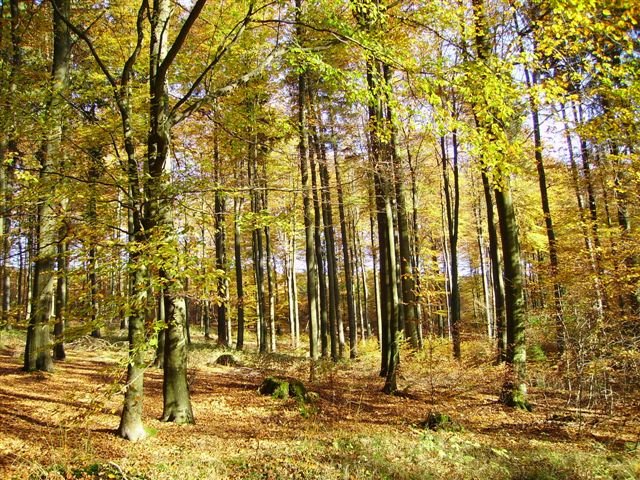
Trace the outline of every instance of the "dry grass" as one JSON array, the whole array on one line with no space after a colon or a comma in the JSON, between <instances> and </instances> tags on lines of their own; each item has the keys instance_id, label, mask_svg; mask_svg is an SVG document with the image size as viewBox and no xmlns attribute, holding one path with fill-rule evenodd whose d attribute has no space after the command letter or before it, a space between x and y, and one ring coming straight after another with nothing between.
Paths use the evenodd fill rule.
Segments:
<instances>
[{"instance_id":1,"label":"dry grass","mask_svg":"<svg viewBox=\"0 0 640 480\"><path fill-rule=\"evenodd\" d=\"M215 366L214 359L222 352L198 338L190 357L190 378L196 425L180 426L158 422L162 408L162 372L149 368L145 378L145 422L152 435L145 441L134 445L115 436L122 398L119 389L125 345L83 339L68 347L68 360L57 364L55 374L20 372L22 345L17 337L5 337L0 353L0 478L75 478L105 478L193 479L240 478L265 479L314 478L356 479L363 478L500 478L511 479L636 478L640 475L638 402L625 398L611 415L576 411L567 406L563 392L549 388L531 388L534 413L517 412L496 403L504 371L490 364L490 349L479 341L466 343L462 365L449 360L448 346L438 341L430 342L422 353L404 353L400 375L400 395L390 397L381 393L382 381L376 374L378 358L373 345L364 345L359 360L335 364L323 360L315 366L315 380L306 384L319 398L309 406L258 395L257 388L264 377L272 374L287 375L309 380L310 367L308 359L288 354L259 355L240 353L241 366L229 367ZM432 432L418 427L431 411L446 412L465 429L460 432Z\"/></svg>"}]
</instances>

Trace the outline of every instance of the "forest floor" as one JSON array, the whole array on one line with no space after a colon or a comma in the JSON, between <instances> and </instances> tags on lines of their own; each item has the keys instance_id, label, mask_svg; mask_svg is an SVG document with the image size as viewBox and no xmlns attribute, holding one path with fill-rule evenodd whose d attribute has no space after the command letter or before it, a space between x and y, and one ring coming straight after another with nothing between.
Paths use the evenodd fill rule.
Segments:
<instances>
[{"instance_id":1,"label":"forest floor","mask_svg":"<svg viewBox=\"0 0 640 480\"><path fill-rule=\"evenodd\" d=\"M184 426L162 423L162 372L150 367L145 376L145 424L150 435L144 442L130 443L115 436L122 400L119 390L127 346L122 337L103 341L83 337L67 345L67 361L57 363L54 373L22 373L22 342L16 333L4 333L0 345L0 478L60 479L75 478L162 479L473 479L640 479L640 398L630 394L611 403L608 411L575 407L567 391L553 389L556 372L549 364L530 365L529 374L536 385L529 389L534 412L515 411L497 402L505 370L491 364L491 348L479 341L464 344L462 364L451 361L448 345L435 341L419 353L404 352L399 379L400 395L390 396L381 393L383 381L377 374L379 357L373 344L364 345L359 359L349 362L318 362L314 381L309 381L310 361L292 352L264 355L233 352L242 363L237 366L217 366L214 359L225 351L197 336L190 355L189 378L196 424ZM260 395L257 391L265 376L278 375L300 378L318 398L308 404ZM447 414L455 422L451 428L434 431L422 426L431 411Z\"/></svg>"}]
</instances>

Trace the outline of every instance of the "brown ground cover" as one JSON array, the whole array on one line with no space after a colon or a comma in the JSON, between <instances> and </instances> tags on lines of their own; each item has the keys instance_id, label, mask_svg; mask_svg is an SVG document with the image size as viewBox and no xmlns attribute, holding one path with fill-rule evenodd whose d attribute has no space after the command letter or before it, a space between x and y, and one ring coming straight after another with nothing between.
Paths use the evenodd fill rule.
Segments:
<instances>
[{"instance_id":1,"label":"brown ground cover","mask_svg":"<svg viewBox=\"0 0 640 480\"><path fill-rule=\"evenodd\" d=\"M313 381L309 381L309 361L290 352L259 357L250 353L240 354L241 366L217 366L213 360L223 352L202 341L196 344L190 356L190 380L196 425L180 426L158 422L162 409L162 373L150 367L145 378L145 423L151 435L144 442L130 443L115 436L122 399L119 392L123 369L124 343L84 338L68 345L68 360L56 364L55 373L25 373L20 370L22 346L18 341L5 341L0 351L0 478L146 478L150 479L281 478L480 478L635 478L640 476L640 423L637 397L620 399L610 414L597 410L577 410L564 391L545 386L531 388L533 413L514 411L497 403L503 372L501 367L490 366L487 349L477 344L466 345L465 360L461 366L449 360L446 345L438 344L418 354L403 355L399 396L381 394L382 381L377 374L377 356L371 345L357 361L340 363L318 362ZM294 399L280 400L257 394L258 386L267 375L286 375L302 379L317 398L306 405ZM421 425L430 412L446 412L456 423L454 428L432 432ZM548 367L532 367L532 376L554 375Z\"/></svg>"}]
</instances>

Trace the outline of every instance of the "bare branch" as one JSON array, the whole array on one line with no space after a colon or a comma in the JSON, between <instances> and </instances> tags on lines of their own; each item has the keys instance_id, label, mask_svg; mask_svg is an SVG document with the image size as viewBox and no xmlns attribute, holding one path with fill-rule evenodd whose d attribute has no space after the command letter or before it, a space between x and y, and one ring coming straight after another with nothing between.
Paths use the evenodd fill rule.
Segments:
<instances>
[{"instance_id":1,"label":"bare branch","mask_svg":"<svg viewBox=\"0 0 640 480\"><path fill-rule=\"evenodd\" d=\"M219 63L229 49L238 39L252 19L253 13L253 4L251 4L245 16L228 32L220 45L219 45L214 57L193 83L189 89L181 99L173 107L169 116L173 118L181 107L190 99L195 91L202 83L211 70ZM177 124L182 118L175 122Z\"/></svg>"},{"instance_id":2,"label":"bare branch","mask_svg":"<svg viewBox=\"0 0 640 480\"><path fill-rule=\"evenodd\" d=\"M196 1L191 11L182 26L177 36L159 67L156 76L157 84L160 85L164 84L168 70L183 46L190 31L190 30L199 16L207 0L196 0Z\"/></svg>"},{"instance_id":3,"label":"bare branch","mask_svg":"<svg viewBox=\"0 0 640 480\"><path fill-rule=\"evenodd\" d=\"M172 125L176 125L188 117L194 111L205 102L228 95L240 86L245 85L252 79L260 74L277 58L283 55L288 50L282 46L271 51L260 64L259 66L243 75L228 83L224 86L209 92L205 96L194 101L188 106L178 115L173 119ZM171 112L174 114L177 112Z\"/></svg>"},{"instance_id":4,"label":"bare branch","mask_svg":"<svg viewBox=\"0 0 640 480\"><path fill-rule=\"evenodd\" d=\"M113 88L117 90L117 83L115 78L111 73L97 52L93 44L92 40L88 37L87 33L90 27L86 29L82 30L72 23L60 10L54 0L51 0L51 5L70 30L79 38L84 41L99 67ZM92 22L91 26L95 24L97 19Z\"/></svg>"}]
</instances>

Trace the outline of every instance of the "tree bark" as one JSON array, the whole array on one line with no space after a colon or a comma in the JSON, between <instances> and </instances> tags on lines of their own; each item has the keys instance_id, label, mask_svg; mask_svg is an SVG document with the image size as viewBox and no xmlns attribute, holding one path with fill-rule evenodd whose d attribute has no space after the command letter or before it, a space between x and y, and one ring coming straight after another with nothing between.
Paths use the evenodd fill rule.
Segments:
<instances>
[{"instance_id":1,"label":"tree bark","mask_svg":"<svg viewBox=\"0 0 640 480\"><path fill-rule=\"evenodd\" d=\"M52 315L55 286L55 268L56 246L58 230L56 224L54 204L55 199L52 173L56 165L60 163L62 154L60 146L63 128L64 108L64 90L68 83L71 39L69 30L61 15L68 16L70 8L69 0L51 0L55 7L53 14L53 58L51 74L51 96L47 105L47 136L40 150L38 157L40 164L39 181L44 190L38 198L36 236L36 252L32 283L33 287L31 314L27 334L24 361L24 369L28 371L36 370L53 371L53 364L49 334L49 322Z\"/></svg>"},{"instance_id":2,"label":"tree bark","mask_svg":"<svg viewBox=\"0 0 640 480\"><path fill-rule=\"evenodd\" d=\"M495 168L492 172L494 176L494 192L499 221L504 263L505 304L507 339L506 363L509 371L504 383L501 399L504 403L520 408L530 409L527 401L526 378L525 310L523 290L523 279L518 231L508 175ZM488 38L489 30L486 23L483 0L472 0L473 12L475 50L479 61L484 64L490 59L491 51ZM499 126L491 122L483 112L494 107L476 102L473 106L476 126L488 135L491 140L497 140L491 130ZM486 191L490 182L486 176L489 168L488 154L483 154L482 163L483 183ZM483 70L481 74L486 76L488 65L482 65ZM503 152L498 148L499 159L504 161ZM499 118L494 114L488 118Z\"/></svg>"},{"instance_id":3,"label":"tree bark","mask_svg":"<svg viewBox=\"0 0 640 480\"><path fill-rule=\"evenodd\" d=\"M320 341L321 347L321 353L323 358L329 356L329 348L336 348L338 342L334 342L332 334L333 332L329 320L328 297L325 267L325 254L321 238L322 230L322 219L318 192L319 188L317 178L317 168L316 150L313 135L309 135L309 168L311 175L311 188L313 208L314 213L313 217L314 223L314 243L317 269L318 273L319 299ZM332 359L337 356L337 348L335 354L331 352Z\"/></svg>"},{"instance_id":4,"label":"tree bark","mask_svg":"<svg viewBox=\"0 0 640 480\"><path fill-rule=\"evenodd\" d=\"M449 283L449 315L453 345L454 359L461 360L460 329L460 289L458 277L458 235L459 213L459 196L458 154L457 135L454 129L452 138L453 150L452 166L453 180L453 188L451 188L448 171L449 160L447 150L445 136L441 137L442 167L443 186L444 190L446 220L449 245L449 270L450 274Z\"/></svg>"},{"instance_id":5,"label":"tree bark","mask_svg":"<svg viewBox=\"0 0 640 480\"><path fill-rule=\"evenodd\" d=\"M338 209L341 233L341 241L343 260L345 282L347 311L347 321L349 328L349 356L352 360L357 357L357 350L358 337L357 333L358 325L356 313L356 301L354 293L354 276L355 264L354 257L350 250L350 241L344 204L344 198L340 168L338 162L338 158L337 145L332 131L332 145L335 179L336 177L336 189L338 200ZM356 273L355 278L358 286L358 277Z\"/></svg>"},{"instance_id":6,"label":"tree bark","mask_svg":"<svg viewBox=\"0 0 640 480\"><path fill-rule=\"evenodd\" d=\"M220 157L217 131L217 127L214 124L214 162L216 190L214 196L214 223L215 263L218 276L217 283L217 306L218 344L222 346L228 347L230 342L227 323L229 321L227 313L227 308L228 288L226 274L226 253L225 242L226 238L224 217L226 204L224 194L221 189L222 184L221 171L222 167Z\"/></svg>"},{"instance_id":7,"label":"tree bark","mask_svg":"<svg viewBox=\"0 0 640 480\"><path fill-rule=\"evenodd\" d=\"M65 238L65 232L60 235L61 239L57 247L57 274L55 304L55 316L54 335L55 341L53 351L53 358L60 361L65 360L66 356L64 345L65 338L64 333L65 332L67 299L68 287L67 283L68 277L68 258L67 254L68 244Z\"/></svg>"},{"instance_id":8,"label":"tree bark","mask_svg":"<svg viewBox=\"0 0 640 480\"><path fill-rule=\"evenodd\" d=\"M234 197L234 257L235 269L236 285L237 305L236 309L237 321L237 329L236 350L242 351L244 347L245 320L244 313L244 292L242 262L241 237L240 225L241 205L241 201Z\"/></svg>"},{"instance_id":9,"label":"tree bark","mask_svg":"<svg viewBox=\"0 0 640 480\"><path fill-rule=\"evenodd\" d=\"M167 324L163 384L163 409L162 420L178 423L194 423L187 379L187 342L185 337L186 321L186 304L183 296L183 287L178 277L179 266L177 264L178 243L171 213L171 197L168 187L166 175L171 170L168 164L171 123L168 114L168 106L169 96L166 76L168 66L165 61L168 57L168 25L174 9L169 0L155 0L151 9L150 72L149 78L150 96L149 125L146 171L148 177L145 183L146 197L145 214L146 228L157 235L160 243L169 250L176 252L176 257L168 259L167 265L160 268L159 274L165 286L165 311ZM173 51L177 44L174 43L169 51Z\"/></svg>"},{"instance_id":10,"label":"tree bark","mask_svg":"<svg viewBox=\"0 0 640 480\"><path fill-rule=\"evenodd\" d=\"M306 110L306 101L307 81L305 72L300 72L298 76L297 93L298 131L298 155L301 177L301 182L303 202L307 288L308 315L310 354L312 360L318 359L320 354L318 342L319 332L318 303L318 270L315 253L314 224L312 201L312 189L309 178L308 139L308 128ZM296 0L296 17L298 21L296 27L296 36L299 43L303 44L305 33L301 22L302 14L302 0Z\"/></svg>"}]
</instances>

